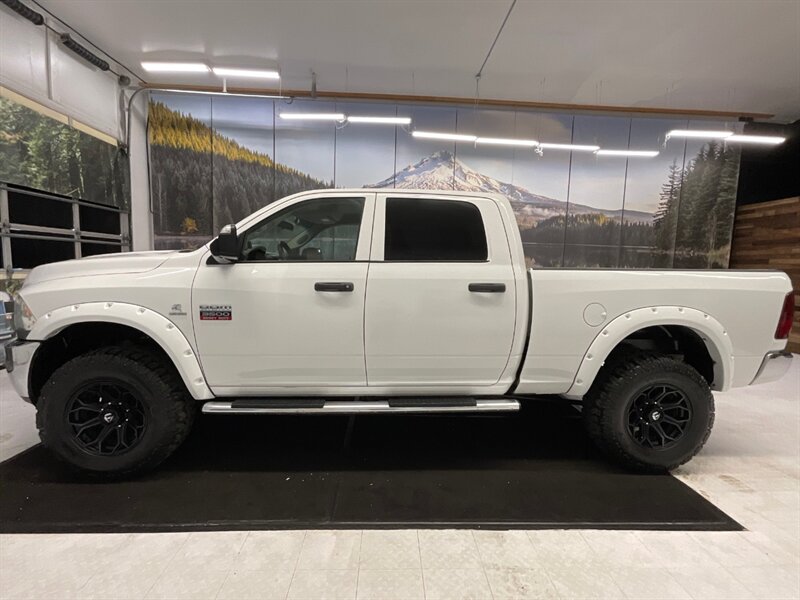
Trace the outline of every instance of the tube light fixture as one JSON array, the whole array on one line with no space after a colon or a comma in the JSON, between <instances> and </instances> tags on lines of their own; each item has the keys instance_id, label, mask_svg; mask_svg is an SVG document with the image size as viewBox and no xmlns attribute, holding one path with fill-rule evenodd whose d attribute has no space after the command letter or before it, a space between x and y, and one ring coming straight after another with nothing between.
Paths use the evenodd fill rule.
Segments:
<instances>
[{"instance_id":1,"label":"tube light fixture","mask_svg":"<svg viewBox=\"0 0 800 600\"><path fill-rule=\"evenodd\" d=\"M210 91L198 90L152 87L150 88L139 88L142 89L148 89L152 91L158 91L178 94L209 95L232 97L263 98L278 99L288 99L292 96L273 94L239 93L235 93L219 91Z\"/></svg>"},{"instance_id":2,"label":"tube light fixture","mask_svg":"<svg viewBox=\"0 0 800 600\"><path fill-rule=\"evenodd\" d=\"M60 35L60 40L64 46L84 60L92 65L102 71L109 71L110 67L109 63L93 53L88 49L73 39L68 32Z\"/></svg>"},{"instance_id":3,"label":"tube light fixture","mask_svg":"<svg viewBox=\"0 0 800 600\"><path fill-rule=\"evenodd\" d=\"M44 19L41 14L31 9L18 0L0 0L5 5L12 10L35 25L39 26L44 23Z\"/></svg>"},{"instance_id":4,"label":"tube light fixture","mask_svg":"<svg viewBox=\"0 0 800 600\"><path fill-rule=\"evenodd\" d=\"M193 62L148 62L146 61L141 63L142 68L150 72L208 72L209 68L206 64Z\"/></svg>"},{"instance_id":5,"label":"tube light fixture","mask_svg":"<svg viewBox=\"0 0 800 600\"><path fill-rule=\"evenodd\" d=\"M279 115L282 119L293 120L320 120L341 121L345 121L345 115L341 113L281 113Z\"/></svg>"},{"instance_id":6,"label":"tube light fixture","mask_svg":"<svg viewBox=\"0 0 800 600\"><path fill-rule=\"evenodd\" d=\"M476 144L500 145L504 145L528 147L534 147L540 144L537 140L533 140L502 138L479 137L475 140Z\"/></svg>"},{"instance_id":7,"label":"tube light fixture","mask_svg":"<svg viewBox=\"0 0 800 600\"><path fill-rule=\"evenodd\" d=\"M596 145L577 145L571 144L549 143L540 143L538 148L546 149L580 151L595 152L601 148Z\"/></svg>"},{"instance_id":8,"label":"tube light fixture","mask_svg":"<svg viewBox=\"0 0 800 600\"><path fill-rule=\"evenodd\" d=\"M730 131L720 130L671 130L666 135L666 140L672 137L689 138L716 139L723 139L734 135L734 133Z\"/></svg>"},{"instance_id":9,"label":"tube light fixture","mask_svg":"<svg viewBox=\"0 0 800 600\"><path fill-rule=\"evenodd\" d=\"M409 125L412 121L410 117L390 117L368 116L347 116L347 121L351 123L360 123L383 124L390 124Z\"/></svg>"},{"instance_id":10,"label":"tube light fixture","mask_svg":"<svg viewBox=\"0 0 800 600\"><path fill-rule=\"evenodd\" d=\"M639 150L623 150L601 149L596 152L597 155L612 156L642 157L654 157L659 155L659 151Z\"/></svg>"},{"instance_id":11,"label":"tube light fixture","mask_svg":"<svg viewBox=\"0 0 800 600\"><path fill-rule=\"evenodd\" d=\"M248 69L239 68L217 67L212 67L212 70L215 75L225 77L237 77L250 78L271 79L275 80L280 79L280 73L276 70L270 70Z\"/></svg>"},{"instance_id":12,"label":"tube light fixture","mask_svg":"<svg viewBox=\"0 0 800 600\"><path fill-rule=\"evenodd\" d=\"M420 131L413 131L412 136L416 138L431 139L436 139L452 141L474 142L478 138L473 135L436 132Z\"/></svg>"},{"instance_id":13,"label":"tube light fixture","mask_svg":"<svg viewBox=\"0 0 800 600\"><path fill-rule=\"evenodd\" d=\"M779 136L768 136L746 135L733 135L726 138L724 142L728 143L732 142L739 143L748 143L770 145L777 145L785 142L786 138Z\"/></svg>"}]
</instances>

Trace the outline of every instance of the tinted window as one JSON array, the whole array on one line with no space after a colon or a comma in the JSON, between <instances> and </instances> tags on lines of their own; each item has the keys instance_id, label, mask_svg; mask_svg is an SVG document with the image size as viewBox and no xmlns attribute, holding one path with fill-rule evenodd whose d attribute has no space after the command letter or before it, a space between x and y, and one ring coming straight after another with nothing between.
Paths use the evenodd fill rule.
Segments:
<instances>
[{"instance_id":1,"label":"tinted window","mask_svg":"<svg viewBox=\"0 0 800 600\"><path fill-rule=\"evenodd\" d=\"M387 198L386 203L386 219L384 260L391 261L482 261L488 258L486 237L479 209L471 203L459 201L407 198Z\"/></svg>"},{"instance_id":2,"label":"tinted window","mask_svg":"<svg viewBox=\"0 0 800 600\"><path fill-rule=\"evenodd\" d=\"M242 250L243 259L251 261L268 260L299 261L354 261L355 257L364 203L364 198L327 198L309 200L295 204L269 217L246 233Z\"/></svg>"}]
</instances>

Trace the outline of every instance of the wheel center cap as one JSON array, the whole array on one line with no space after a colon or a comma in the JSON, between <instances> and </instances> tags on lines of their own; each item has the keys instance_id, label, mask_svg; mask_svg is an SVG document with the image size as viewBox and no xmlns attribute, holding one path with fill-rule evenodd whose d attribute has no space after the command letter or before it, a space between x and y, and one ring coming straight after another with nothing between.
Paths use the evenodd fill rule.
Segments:
<instances>
[{"instance_id":1,"label":"wheel center cap","mask_svg":"<svg viewBox=\"0 0 800 600\"><path fill-rule=\"evenodd\" d=\"M115 413L111 412L105 412L102 417L105 422L110 424L116 420L116 416Z\"/></svg>"},{"instance_id":2,"label":"wheel center cap","mask_svg":"<svg viewBox=\"0 0 800 600\"><path fill-rule=\"evenodd\" d=\"M650 415L650 420L654 422L660 420L662 416L662 414L660 410L653 410Z\"/></svg>"}]
</instances>

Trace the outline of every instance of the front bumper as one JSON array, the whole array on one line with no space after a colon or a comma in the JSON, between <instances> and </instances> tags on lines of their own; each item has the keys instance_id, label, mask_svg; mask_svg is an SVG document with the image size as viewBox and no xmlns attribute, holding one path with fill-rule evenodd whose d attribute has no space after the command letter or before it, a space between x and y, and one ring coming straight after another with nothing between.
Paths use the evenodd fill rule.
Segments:
<instances>
[{"instance_id":1,"label":"front bumper","mask_svg":"<svg viewBox=\"0 0 800 600\"><path fill-rule=\"evenodd\" d=\"M793 357L791 353L787 351L776 351L767 353L763 360L759 369L750 385L772 382L781 379L785 373L789 370Z\"/></svg>"},{"instance_id":2,"label":"front bumper","mask_svg":"<svg viewBox=\"0 0 800 600\"><path fill-rule=\"evenodd\" d=\"M13 338L13 334L6 334L0 333L0 348L3 348L0 351L0 369L5 368L5 353L4 348L7 344L11 342Z\"/></svg>"},{"instance_id":3,"label":"front bumper","mask_svg":"<svg viewBox=\"0 0 800 600\"><path fill-rule=\"evenodd\" d=\"M40 344L39 342L30 342L19 340L8 343L5 347L5 366L11 380L13 386L19 395L27 402L31 402L29 390L29 372L33 356Z\"/></svg>"}]
</instances>

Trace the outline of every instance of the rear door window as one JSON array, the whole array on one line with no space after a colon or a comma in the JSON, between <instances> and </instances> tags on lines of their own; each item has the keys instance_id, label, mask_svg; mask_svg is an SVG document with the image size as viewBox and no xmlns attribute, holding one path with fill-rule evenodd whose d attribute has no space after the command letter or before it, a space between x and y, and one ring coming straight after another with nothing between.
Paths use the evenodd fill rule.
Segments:
<instances>
[{"instance_id":1,"label":"rear door window","mask_svg":"<svg viewBox=\"0 0 800 600\"><path fill-rule=\"evenodd\" d=\"M421 198L386 198L384 254L384 261L431 261L440 262L487 261L488 251L485 229L479 208L470 202L462 201Z\"/></svg>"}]
</instances>

